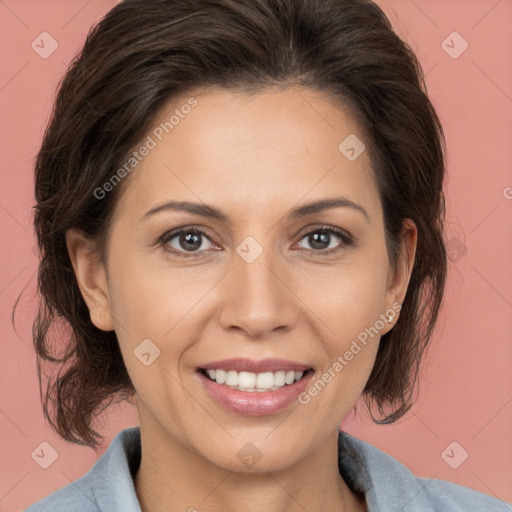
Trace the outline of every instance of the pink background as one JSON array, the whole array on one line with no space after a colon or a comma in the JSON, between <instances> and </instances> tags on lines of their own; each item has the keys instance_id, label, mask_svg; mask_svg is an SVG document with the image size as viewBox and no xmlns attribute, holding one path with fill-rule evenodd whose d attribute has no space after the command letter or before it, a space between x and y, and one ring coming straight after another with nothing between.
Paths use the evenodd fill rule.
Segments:
<instances>
[{"instance_id":1,"label":"pink background","mask_svg":"<svg viewBox=\"0 0 512 512\"><path fill-rule=\"evenodd\" d=\"M348 431L391 454L420 476L449 480L512 502L512 227L512 2L504 0L388 0L380 2L400 35L412 45L426 71L428 90L446 131L448 147L447 215L450 264L446 303L424 367L420 398L408 415L391 426L376 426L367 418L350 418L344 426ZM112 409L104 427L105 443L99 452L62 441L45 422L40 402L31 331L36 298L34 293L37 264L31 209L33 202L33 164L50 111L54 91L69 62L81 46L90 27L112 7L116 1L8 0L0 3L1 45L0 93L2 177L0 196L0 226L3 251L0 272L1 329L0 424L1 434L0 511L18 511L84 474L104 451L118 430L138 423L134 408L126 404ZM40 468L30 455L45 440L58 452L58 459L47 469ZM42 32L47 32L59 43L56 51L44 60L30 46ZM467 460L454 470L440 456L454 440L469 454ZM444 40L457 53L464 41L457 37L446 38L456 30L469 45L465 52L453 59L442 46ZM14 332L10 318L12 305L23 289ZM454 458L460 457L461 447L454 448Z\"/></svg>"}]
</instances>

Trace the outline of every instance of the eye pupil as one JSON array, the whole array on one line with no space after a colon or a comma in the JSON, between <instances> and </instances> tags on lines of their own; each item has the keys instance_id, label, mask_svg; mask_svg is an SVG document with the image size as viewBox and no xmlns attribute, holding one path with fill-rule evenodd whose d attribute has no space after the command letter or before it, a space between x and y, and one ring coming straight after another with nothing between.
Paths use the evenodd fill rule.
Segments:
<instances>
[{"instance_id":1,"label":"eye pupil","mask_svg":"<svg viewBox=\"0 0 512 512\"><path fill-rule=\"evenodd\" d=\"M185 250L189 251L193 251L194 249L198 249L201 245L201 235L198 233L189 231L181 235L179 240L180 244ZM191 245L186 246L190 243Z\"/></svg>"},{"instance_id":2,"label":"eye pupil","mask_svg":"<svg viewBox=\"0 0 512 512\"><path fill-rule=\"evenodd\" d=\"M323 249L326 247L322 244L326 244L327 248L329 246L330 238L330 234L326 232L316 232L309 235L309 242L311 246L312 247L316 249Z\"/></svg>"}]
</instances>

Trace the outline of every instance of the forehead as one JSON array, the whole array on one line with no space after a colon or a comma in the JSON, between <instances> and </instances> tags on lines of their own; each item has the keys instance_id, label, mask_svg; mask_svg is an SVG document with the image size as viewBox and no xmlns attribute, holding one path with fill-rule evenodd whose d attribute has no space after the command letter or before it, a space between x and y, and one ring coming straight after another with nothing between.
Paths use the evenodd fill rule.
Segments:
<instances>
[{"instance_id":1,"label":"forehead","mask_svg":"<svg viewBox=\"0 0 512 512\"><path fill-rule=\"evenodd\" d=\"M282 209L301 200L305 201L334 196L340 193L365 204L370 211L378 196L368 151L364 151L352 162L339 147L346 140L358 140L368 145L360 128L348 109L335 104L326 94L301 87L292 87L284 90L270 89L252 95L219 88L198 89L169 101L156 116L140 145L151 147L137 163L118 207L129 202L131 211L140 211L172 199L201 201L244 214L250 211L267 212L269 207Z\"/></svg>"}]
</instances>

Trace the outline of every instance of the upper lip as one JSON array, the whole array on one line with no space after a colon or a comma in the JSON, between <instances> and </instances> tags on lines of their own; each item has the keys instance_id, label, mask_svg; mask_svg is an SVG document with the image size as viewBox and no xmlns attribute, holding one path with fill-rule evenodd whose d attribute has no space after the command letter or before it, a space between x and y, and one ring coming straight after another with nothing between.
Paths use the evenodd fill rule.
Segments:
<instances>
[{"instance_id":1,"label":"upper lip","mask_svg":"<svg viewBox=\"0 0 512 512\"><path fill-rule=\"evenodd\" d=\"M233 358L219 361L209 362L200 366L199 369L212 370L223 370L230 371L230 370L239 372L243 371L257 373L284 371L292 371L303 372L311 368L311 366L288 360L269 358L258 361L244 358Z\"/></svg>"}]
</instances>

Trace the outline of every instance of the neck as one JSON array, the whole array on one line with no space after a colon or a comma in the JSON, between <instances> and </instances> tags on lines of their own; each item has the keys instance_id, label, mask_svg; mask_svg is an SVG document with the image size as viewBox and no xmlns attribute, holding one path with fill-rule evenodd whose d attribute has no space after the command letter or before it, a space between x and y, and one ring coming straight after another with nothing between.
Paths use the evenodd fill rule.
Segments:
<instances>
[{"instance_id":1,"label":"neck","mask_svg":"<svg viewBox=\"0 0 512 512\"><path fill-rule=\"evenodd\" d=\"M328 512L365 512L366 508L364 500L360 500L349 488L339 473L337 455L338 432L334 431L317 450L288 468L273 472L247 473L235 472L217 466L186 446L167 432L144 423L141 417L141 433L142 455L140 467L134 478L135 487L142 512L173 512L178 511L199 512L204 510L230 512L240 511L253 512L264 510L270 512L316 510Z\"/></svg>"}]
</instances>

